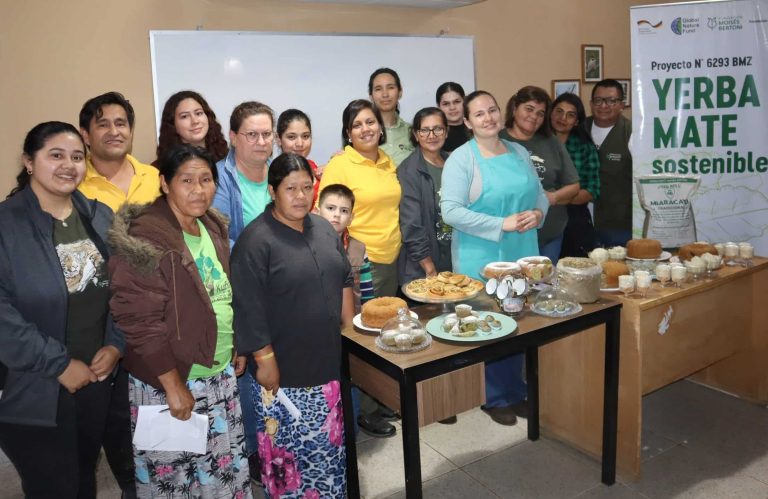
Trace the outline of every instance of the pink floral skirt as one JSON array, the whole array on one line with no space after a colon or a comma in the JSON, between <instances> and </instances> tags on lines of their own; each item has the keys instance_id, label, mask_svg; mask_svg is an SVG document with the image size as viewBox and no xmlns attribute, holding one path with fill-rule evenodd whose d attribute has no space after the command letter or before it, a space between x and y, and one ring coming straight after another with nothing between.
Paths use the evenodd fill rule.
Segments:
<instances>
[{"instance_id":1,"label":"pink floral skirt","mask_svg":"<svg viewBox=\"0 0 768 499\"><path fill-rule=\"evenodd\" d=\"M261 463L261 476L266 498L341 498L346 496L346 463L342 409L339 381L334 380L324 385L304 388L283 388L284 392L302 414L298 420L291 415L286 407L259 385L254 383L254 405L257 413L258 451Z\"/></svg>"},{"instance_id":2,"label":"pink floral skirt","mask_svg":"<svg viewBox=\"0 0 768 499\"><path fill-rule=\"evenodd\" d=\"M238 388L232 366L228 366L224 371L208 378L189 380L186 384L196 401L194 412L208 415L209 421L208 441L206 454L195 454L187 452L147 451L134 448L137 496L141 499L155 498L244 499L252 498L251 482L245 448ZM166 404L165 393L129 375L129 392L132 432L135 428L138 406Z\"/></svg>"}]
</instances>

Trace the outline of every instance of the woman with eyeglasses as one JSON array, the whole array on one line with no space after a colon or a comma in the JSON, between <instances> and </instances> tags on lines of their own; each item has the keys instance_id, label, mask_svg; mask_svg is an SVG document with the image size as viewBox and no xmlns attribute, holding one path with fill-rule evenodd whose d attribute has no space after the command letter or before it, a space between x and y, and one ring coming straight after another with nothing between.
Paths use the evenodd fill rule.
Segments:
<instances>
[{"instance_id":1,"label":"woman with eyeglasses","mask_svg":"<svg viewBox=\"0 0 768 499\"><path fill-rule=\"evenodd\" d=\"M273 151L274 131L274 114L270 107L262 103L254 101L248 101L237 105L230 116L230 151L226 158L217 163L219 182L212 206L229 217L229 246L230 252L244 228L262 213L271 200L268 190L268 161ZM250 366L238 380L246 445L252 476L257 477L259 467L256 422L256 414L250 389L254 381Z\"/></svg>"},{"instance_id":2,"label":"woman with eyeglasses","mask_svg":"<svg viewBox=\"0 0 768 499\"><path fill-rule=\"evenodd\" d=\"M564 233L561 256L572 256L585 257L596 245L596 236L591 215L587 205L598 198L600 193L600 181L599 174L600 164L597 150L585 125L586 115L584 105L579 97L571 93L564 93L554 101L550 118L551 125L558 140L563 143L579 175L580 190L567 206L568 220Z\"/></svg>"},{"instance_id":3,"label":"woman with eyeglasses","mask_svg":"<svg viewBox=\"0 0 768 499\"><path fill-rule=\"evenodd\" d=\"M416 149L397 169L397 175L402 191L400 203L400 226L403 242L398 263L398 271L400 283L405 284L415 279L437 275L438 272L451 270L451 228L443 221L439 207L443 168L448 155L443 149L447 134L447 122L445 114L438 107L427 107L418 111L414 117L411 140Z\"/></svg>"},{"instance_id":4,"label":"woman with eyeglasses","mask_svg":"<svg viewBox=\"0 0 768 499\"><path fill-rule=\"evenodd\" d=\"M230 150L227 157L217 163L220 179L213 206L229 217L230 223L229 229L230 249L245 226L262 213L270 200L267 188L268 161L273 152L274 134L274 114L270 106L254 101L247 101L236 106L231 115L229 136Z\"/></svg>"},{"instance_id":5,"label":"woman with eyeglasses","mask_svg":"<svg viewBox=\"0 0 768 499\"><path fill-rule=\"evenodd\" d=\"M500 133L500 138L520 144L528 150L544 189L550 205L544 224L538 231L538 242L540 254L548 257L555 265L559 259L563 238L563 233L568 219L567 206L580 189L578 174L564 146L552 135L548 118L551 105L551 99L545 90L534 86L525 86L509 99L506 109L505 127Z\"/></svg>"},{"instance_id":6,"label":"woman with eyeglasses","mask_svg":"<svg viewBox=\"0 0 768 499\"><path fill-rule=\"evenodd\" d=\"M469 130L464 123L463 104L465 96L465 92L463 88L460 84L453 82L445 82L439 86L436 92L436 102L438 106L444 113L446 117L448 128L443 150L449 153L451 152L469 140L470 136Z\"/></svg>"},{"instance_id":7,"label":"woman with eyeglasses","mask_svg":"<svg viewBox=\"0 0 768 499\"><path fill-rule=\"evenodd\" d=\"M498 138L502 126L500 109L494 97L486 91L477 91L468 95L464 102L465 123L473 134L473 138L453 152L447 160L443 171L441 208L445 222L453 227L452 238L452 259L454 272L476 276L487 263L497 261L514 261L519 258L539 254L536 231L544 219L549 204L527 151L520 145ZM516 413L524 413L527 390L522 378L522 353L485 364L486 403L482 408L496 423L513 426L517 421Z\"/></svg>"}]
</instances>

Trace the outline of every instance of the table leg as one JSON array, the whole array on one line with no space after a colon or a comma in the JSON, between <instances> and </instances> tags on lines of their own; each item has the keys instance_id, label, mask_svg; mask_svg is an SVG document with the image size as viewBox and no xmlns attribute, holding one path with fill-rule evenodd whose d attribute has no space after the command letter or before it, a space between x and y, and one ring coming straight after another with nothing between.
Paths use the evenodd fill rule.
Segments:
<instances>
[{"instance_id":1,"label":"table leg","mask_svg":"<svg viewBox=\"0 0 768 499\"><path fill-rule=\"evenodd\" d=\"M418 411L416 387L416 383L406 371L403 381L400 384L401 417L404 459L406 494L407 499L422 499L422 494L418 417Z\"/></svg>"},{"instance_id":2,"label":"table leg","mask_svg":"<svg viewBox=\"0 0 768 499\"><path fill-rule=\"evenodd\" d=\"M617 436L618 403L619 381L619 354L620 332L620 309L616 309L610 318L605 324L605 357L604 390L603 437L602 460L602 482L608 485L615 483L616 467Z\"/></svg>"},{"instance_id":3,"label":"table leg","mask_svg":"<svg viewBox=\"0 0 768 499\"><path fill-rule=\"evenodd\" d=\"M356 446L356 437L354 429L354 412L351 394L352 384L350 380L350 375L349 356L348 352L342 351L342 401L345 436L345 442L347 477L347 497L351 499L356 499L360 498Z\"/></svg>"},{"instance_id":4,"label":"table leg","mask_svg":"<svg viewBox=\"0 0 768 499\"><path fill-rule=\"evenodd\" d=\"M526 373L528 405L528 438L533 441L538 440L540 435L539 416L539 391L538 368L538 347L534 346L526 349Z\"/></svg>"}]
</instances>

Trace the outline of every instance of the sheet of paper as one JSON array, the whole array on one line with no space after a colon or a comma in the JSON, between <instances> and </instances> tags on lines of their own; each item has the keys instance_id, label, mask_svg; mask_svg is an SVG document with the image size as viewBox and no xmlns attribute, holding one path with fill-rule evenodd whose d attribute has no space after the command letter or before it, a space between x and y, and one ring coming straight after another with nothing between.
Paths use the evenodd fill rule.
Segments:
<instances>
[{"instance_id":1,"label":"sheet of paper","mask_svg":"<svg viewBox=\"0 0 768 499\"><path fill-rule=\"evenodd\" d=\"M277 398L280 403L284 405L293 418L297 421L301 419L301 413L300 411L281 388L279 388L277 394Z\"/></svg>"},{"instance_id":2,"label":"sheet of paper","mask_svg":"<svg viewBox=\"0 0 768 499\"><path fill-rule=\"evenodd\" d=\"M206 453L208 425L208 416L192 412L191 418L183 422L171 416L167 405L154 405L152 406L139 406L136 427L134 432L133 443L139 450L170 451L179 452L183 451L201 454Z\"/></svg>"}]
</instances>

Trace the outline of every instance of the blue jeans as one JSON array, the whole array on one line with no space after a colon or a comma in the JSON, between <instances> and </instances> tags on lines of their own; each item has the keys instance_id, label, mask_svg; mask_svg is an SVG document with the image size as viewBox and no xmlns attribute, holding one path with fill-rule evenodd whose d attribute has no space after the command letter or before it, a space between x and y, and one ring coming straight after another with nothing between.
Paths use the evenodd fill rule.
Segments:
<instances>
[{"instance_id":1,"label":"blue jeans","mask_svg":"<svg viewBox=\"0 0 768 499\"><path fill-rule=\"evenodd\" d=\"M631 230L596 230L597 240L598 245L607 248L615 246L626 246L627 241L633 238Z\"/></svg>"},{"instance_id":2,"label":"blue jeans","mask_svg":"<svg viewBox=\"0 0 768 499\"><path fill-rule=\"evenodd\" d=\"M253 391L256 381L251 373L249 364L243 375L237 378L237 382L239 390L245 439L246 454L250 455L258 451L257 428L257 424L256 413L254 404Z\"/></svg>"},{"instance_id":3,"label":"blue jeans","mask_svg":"<svg viewBox=\"0 0 768 499\"><path fill-rule=\"evenodd\" d=\"M522 369L524 358L524 354L516 354L505 358L485 364L486 392L486 402L484 407L488 408L501 407L506 407L521 402L526 399L527 393L527 386L522 377Z\"/></svg>"},{"instance_id":4,"label":"blue jeans","mask_svg":"<svg viewBox=\"0 0 768 499\"><path fill-rule=\"evenodd\" d=\"M561 251L563 240L563 234L550 241L540 246L539 250L541 255L547 257L551 260L553 265L557 265Z\"/></svg>"}]
</instances>

